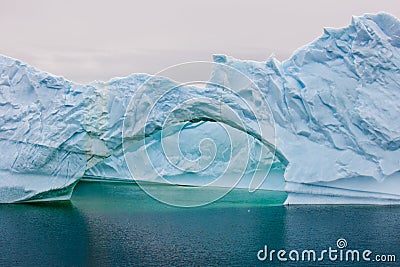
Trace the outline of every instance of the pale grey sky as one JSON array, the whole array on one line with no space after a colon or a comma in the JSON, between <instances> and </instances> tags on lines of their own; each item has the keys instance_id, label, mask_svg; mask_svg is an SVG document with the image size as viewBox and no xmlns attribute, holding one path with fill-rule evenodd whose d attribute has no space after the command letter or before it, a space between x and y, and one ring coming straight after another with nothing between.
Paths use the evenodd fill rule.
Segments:
<instances>
[{"instance_id":1,"label":"pale grey sky","mask_svg":"<svg viewBox=\"0 0 400 267\"><path fill-rule=\"evenodd\" d=\"M386 11L400 18L400 5L398 0L235 0L185 0L155 1L117 0L109 1L87 0L71 0L67 1L47 0L24 1L20 0L0 0L0 53L26 62L38 68L67 78L77 82L85 83L95 80L107 80L116 76L124 76L137 72L155 73L168 66L186 61L201 60L211 60L214 53L222 53L243 59L265 60L272 52L281 60L288 58L295 49L310 42L322 34L324 27L342 27L350 23L351 16Z\"/></svg>"}]
</instances>

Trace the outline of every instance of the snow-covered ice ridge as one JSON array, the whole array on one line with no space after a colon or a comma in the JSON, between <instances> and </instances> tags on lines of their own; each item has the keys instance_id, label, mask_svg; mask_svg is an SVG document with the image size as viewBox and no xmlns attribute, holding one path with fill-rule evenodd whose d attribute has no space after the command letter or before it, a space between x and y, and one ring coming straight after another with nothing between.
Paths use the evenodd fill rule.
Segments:
<instances>
[{"instance_id":1,"label":"snow-covered ice ridge","mask_svg":"<svg viewBox=\"0 0 400 267\"><path fill-rule=\"evenodd\" d=\"M325 29L323 35L313 42L297 50L288 60L280 62L273 57L264 62L244 61L221 55L214 55L214 62L232 67L249 77L263 93L269 104L275 123L275 138L276 152L281 163L274 161L272 173L284 176L286 190L289 194L286 204L364 203L369 204L400 204L400 21L390 15L381 13L353 18L350 26L339 29ZM125 111L133 94L151 75L135 74L128 77L112 79L108 82L94 82L88 85L80 85L35 69L19 61L2 56L0 60L0 148L3 153L0 162L0 202L11 202L62 199L68 199L75 184L84 176L129 178L130 176L122 155L122 130ZM266 169L271 160L269 155L262 156L261 168L255 163L261 142L268 145L269 140L258 140L256 132L249 131L252 155L250 162L254 169ZM210 81L220 83L223 77L225 86L245 91L248 84L236 84L231 72L222 67L215 67ZM190 115L195 111L199 119L216 120L235 126L229 121L225 121L212 106L201 108L194 102ZM218 96L218 91L190 86L179 91L183 98L206 96L212 98ZM191 135L213 133L219 135L215 124L199 122L186 129ZM156 95L160 87L170 86L173 81L157 76L146 88L148 96ZM214 165L204 173L204 177L224 167L229 158L216 154ZM178 176L183 174L171 169L161 159L159 163L167 174ZM176 105L180 98L172 97L167 99L166 105ZM217 136L217 145L226 149L225 139ZM157 131L147 138L156 140ZM233 151L238 154L240 150L240 143ZM139 133L133 124L132 133Z\"/></svg>"}]
</instances>

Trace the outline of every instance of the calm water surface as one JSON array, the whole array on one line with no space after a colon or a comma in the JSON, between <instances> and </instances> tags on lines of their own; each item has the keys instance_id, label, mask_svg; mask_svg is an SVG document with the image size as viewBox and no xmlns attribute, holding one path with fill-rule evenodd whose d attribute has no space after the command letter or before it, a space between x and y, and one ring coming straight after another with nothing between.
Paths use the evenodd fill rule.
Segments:
<instances>
[{"instance_id":1,"label":"calm water surface","mask_svg":"<svg viewBox=\"0 0 400 267\"><path fill-rule=\"evenodd\" d=\"M257 258L257 252L266 245L271 249L299 250L312 249L319 251L331 247L336 248L336 241L340 238L346 239L348 244L347 248L363 250L368 249L377 254L395 254L400 259L400 207L380 206L281 206L286 197L284 193L265 191L250 193L245 190L235 190L216 203L199 208L174 208L158 202L149 197L133 184L81 182L76 188L71 202L36 204L0 205L0 266L201 266L263 266L279 265L278 260L261 262ZM338 266L397 266L397 263L385 263L380 265L375 262L367 263L331 262L327 260L319 263L299 262L282 263L281 266L321 266L325 265ZM190 199L190 195L182 195L176 187L161 186L160 190Z\"/></svg>"}]
</instances>

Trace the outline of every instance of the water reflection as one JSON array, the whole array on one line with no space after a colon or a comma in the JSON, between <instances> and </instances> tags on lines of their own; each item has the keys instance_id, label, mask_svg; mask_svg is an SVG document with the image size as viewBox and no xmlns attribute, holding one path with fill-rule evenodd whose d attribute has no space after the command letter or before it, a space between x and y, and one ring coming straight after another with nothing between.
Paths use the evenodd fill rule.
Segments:
<instances>
[{"instance_id":1,"label":"water reflection","mask_svg":"<svg viewBox=\"0 0 400 267\"><path fill-rule=\"evenodd\" d=\"M87 247L88 241L85 221L76 208L69 202L59 202L55 203L47 203L0 205L0 266L40 266L81 265L87 261Z\"/></svg>"},{"instance_id":2,"label":"water reflection","mask_svg":"<svg viewBox=\"0 0 400 267\"><path fill-rule=\"evenodd\" d=\"M318 251L331 247L337 249L336 242L339 238L344 238L347 242L347 249L357 249L361 251L368 249L378 254L397 254L400 250L400 226L399 222L400 216L400 206L350 205L306 205L302 206L290 206L286 207L285 225L284 229L285 235L285 248L302 250L307 249L312 249ZM359 266L366 266L367 262L362 262ZM339 265L338 262L325 264ZM370 265L374 266L377 263L371 262Z\"/></svg>"},{"instance_id":3,"label":"water reflection","mask_svg":"<svg viewBox=\"0 0 400 267\"><path fill-rule=\"evenodd\" d=\"M255 261L258 249L268 242L277 246L283 246L285 209L283 206L271 206L266 210L265 205L273 205L280 204L287 198L285 194L273 192L260 192L250 196L248 190L237 191L214 204L199 208L180 208L168 206L152 199L137 187L108 184L81 184L73 198L73 203L85 218L88 229L89 243L89 256L92 265L111 265L156 266L231 265L235 262L239 265ZM161 188L178 197L184 197L177 188ZM87 193L92 196L87 199ZM185 196L190 199L190 195Z\"/></svg>"},{"instance_id":4,"label":"water reflection","mask_svg":"<svg viewBox=\"0 0 400 267\"><path fill-rule=\"evenodd\" d=\"M217 203L199 208L188 209L171 207L153 200L138 188L131 185L84 183L78 186L71 203L66 202L24 205L0 205L0 266L80 266L84 265L97 266L123 265L136 266L168 266L219 265L240 266L275 265L279 262L259 262L256 253L266 245L271 249L294 249L298 250L311 249L318 251L336 245L337 238L345 238L352 249L369 249L377 253L397 254L400 250L399 233L400 207L370 206L291 206L287 207L276 204L285 200L286 195L265 191L252 196L240 191L228 196ZM315 263L315 266L340 265L336 262ZM283 263L284 266L311 265L302 263ZM365 266L365 262L357 265Z\"/></svg>"}]
</instances>

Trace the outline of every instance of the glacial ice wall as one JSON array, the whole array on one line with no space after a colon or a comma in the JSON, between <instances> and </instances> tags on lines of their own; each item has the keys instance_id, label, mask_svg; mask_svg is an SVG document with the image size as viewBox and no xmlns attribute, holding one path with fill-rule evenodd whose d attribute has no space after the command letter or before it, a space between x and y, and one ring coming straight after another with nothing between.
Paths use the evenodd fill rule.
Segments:
<instances>
[{"instance_id":1,"label":"glacial ice wall","mask_svg":"<svg viewBox=\"0 0 400 267\"><path fill-rule=\"evenodd\" d=\"M80 85L38 70L19 61L1 55L0 60L0 149L2 153L2 158L0 162L0 202L8 202L69 199L74 186L87 170L116 152L121 145L121 129L124 107L129 99L130 91L137 87L136 83L142 83L149 75L134 75L123 79L123 85L119 84L119 80L109 82L110 87L117 83L116 89L110 92L106 90L105 83L95 83L88 85Z\"/></svg>"},{"instance_id":2,"label":"glacial ice wall","mask_svg":"<svg viewBox=\"0 0 400 267\"><path fill-rule=\"evenodd\" d=\"M170 181L185 184L205 184L216 178L219 171L225 170L227 166L242 162L243 153L248 153L249 161L245 169L246 173L260 170L266 173L271 166L281 174L283 169L270 152L260 140L256 129L257 123L250 118L245 119L246 130L250 135L234 128L229 136L234 138L234 148L225 142L227 137L220 128L212 123L200 123L206 118L211 121L222 121L235 127L241 128L233 118L220 118L220 110L212 103L189 102L185 109L181 109L169 127L178 131L182 127L178 124L187 123L179 136L188 136L182 147L186 156L195 158L204 154L194 141L201 140L208 134L213 135L214 143L200 147L208 151L213 150L213 145L217 146L216 153L212 158L212 164L196 174L197 181L192 177L189 182L184 168L175 168L166 160L159 160L160 139L159 130L164 127L162 117L170 113L170 106L179 101L205 98L216 99L220 91L191 86L180 86L174 81L161 77L154 77L144 74L135 74L125 78L119 78L106 82L94 82L88 85L79 85L37 70L18 61L7 57L0 57L0 142L4 157L0 164L1 177L0 182L0 202L12 202L68 199L76 182L84 176L106 179L132 179L124 157L122 139L124 117L130 115L134 121L125 130L131 139L124 143L131 142L134 150L147 150L157 166L150 166L143 164L143 160L139 159L137 168L141 175L135 179L154 181L158 178L150 171L154 167L161 169ZM141 121L146 110L163 90L176 87L177 91L163 98L154 115L150 124ZM147 86L140 98L143 102L126 113L132 97L143 84ZM247 114L251 113L244 104L232 101L233 108ZM140 146L135 144L145 138L148 144ZM144 126L151 129L147 136L143 134ZM247 152L243 148L245 143L249 143L250 148ZM176 136L176 132L172 132L170 136ZM237 171L233 168L232 173Z\"/></svg>"},{"instance_id":3,"label":"glacial ice wall","mask_svg":"<svg viewBox=\"0 0 400 267\"><path fill-rule=\"evenodd\" d=\"M200 121L220 121L235 129L235 149L231 156L240 155L243 142L250 142L250 171L257 169L268 171L271 164L275 167L271 170L285 177L285 189L289 194L287 204L316 203L366 203L387 204L400 203L400 103L399 99L400 79L400 21L387 14L356 16L348 27L340 29L325 29L322 37L299 49L286 61L280 62L273 57L264 62L244 61L221 55L213 56L217 66L212 72L210 81L231 88L243 95L249 95L249 83L239 82L233 68L248 77L262 92L269 105L268 109L259 103L252 108L273 118L273 124L267 117L262 120L267 129L275 129L273 136L260 136L252 116L236 98L224 98L228 105L243 115L244 127L227 116L221 116L221 112L213 103L197 101L190 103L184 111L175 115L167 126L172 128L187 125L182 131L183 148L189 158L200 156L199 151L191 145L189 136L197 140L213 134L217 150L213 164L198 175L199 179L210 177L224 169L229 161L235 160L218 151L226 151L229 147L223 134L216 124ZM94 82L88 85L80 85L35 69L14 59L0 56L0 148L4 155L0 163L0 202L13 202L46 199L67 199L76 182L83 176L130 179L130 174L123 155L122 134L124 118L132 96L151 76L144 74L137 74L104 82ZM143 105L133 106L131 124L126 129L133 141L147 139L147 146L137 146L135 150L146 149L157 159L159 148L159 129L163 127L163 115L171 113L169 108L187 100L204 97L219 99L219 88L209 87L183 86L171 96L165 98L152 118L149 133L145 137L141 115L164 88L173 85L173 81L160 77L152 77L152 81L142 93ZM157 163L167 176L180 183L198 184L198 181L186 180L185 173L169 166L167 161L160 159ZM261 153L260 147L276 148L276 159L269 153ZM147 177L147 166L138 166ZM169 138L176 134L173 130Z\"/></svg>"},{"instance_id":4,"label":"glacial ice wall","mask_svg":"<svg viewBox=\"0 0 400 267\"><path fill-rule=\"evenodd\" d=\"M306 46L299 49L287 60L281 63L272 57L266 62L241 61L222 56L215 56L216 60L239 70L251 78L265 94L270 104L276 124L276 145L289 162L285 172L286 190L290 194L287 203L391 203L400 201L400 103L399 99L400 81L400 23L395 17L385 14L354 17L350 26L342 29L325 29L323 36Z\"/></svg>"}]
</instances>

